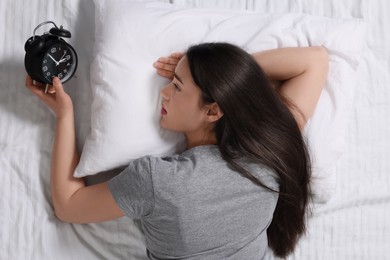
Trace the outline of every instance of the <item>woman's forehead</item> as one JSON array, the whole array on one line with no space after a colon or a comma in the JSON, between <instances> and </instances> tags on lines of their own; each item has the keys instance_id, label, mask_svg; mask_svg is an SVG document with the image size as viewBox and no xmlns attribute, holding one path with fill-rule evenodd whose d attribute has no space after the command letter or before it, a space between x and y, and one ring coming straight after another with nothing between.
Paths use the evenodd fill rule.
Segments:
<instances>
[{"instance_id":1,"label":"woman's forehead","mask_svg":"<svg viewBox=\"0 0 390 260\"><path fill-rule=\"evenodd\" d=\"M183 56L179 62L175 70L174 75L182 84L190 84L188 83L194 84L191 73L190 72L188 61L186 57L187 56Z\"/></svg>"}]
</instances>

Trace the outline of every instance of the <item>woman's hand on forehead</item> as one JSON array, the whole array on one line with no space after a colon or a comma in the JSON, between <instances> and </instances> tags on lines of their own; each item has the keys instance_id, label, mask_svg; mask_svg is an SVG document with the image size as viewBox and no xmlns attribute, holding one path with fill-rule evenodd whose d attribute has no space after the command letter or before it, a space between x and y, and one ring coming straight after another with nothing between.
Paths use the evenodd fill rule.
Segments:
<instances>
[{"instance_id":1,"label":"woman's hand on forehead","mask_svg":"<svg viewBox=\"0 0 390 260\"><path fill-rule=\"evenodd\" d=\"M185 54L181 52L175 52L166 57L160 57L157 61L153 63L153 65L156 69L158 74L161 76L166 78L172 80L174 76L174 72L177 65L180 60Z\"/></svg>"}]
</instances>

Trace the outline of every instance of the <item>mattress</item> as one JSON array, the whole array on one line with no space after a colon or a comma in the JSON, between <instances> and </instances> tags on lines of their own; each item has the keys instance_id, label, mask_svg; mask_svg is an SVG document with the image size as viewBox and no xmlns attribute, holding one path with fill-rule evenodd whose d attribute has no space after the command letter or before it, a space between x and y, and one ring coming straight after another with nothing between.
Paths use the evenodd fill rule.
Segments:
<instances>
[{"instance_id":1,"label":"mattress","mask_svg":"<svg viewBox=\"0 0 390 260\"><path fill-rule=\"evenodd\" d=\"M126 218L98 224L78 225L62 223L54 216L49 188L50 154L53 141L54 118L43 104L39 103L24 86L25 71L23 63L25 41L30 37L35 26L45 20L55 20L73 33L72 42L81 57L75 83L68 91L74 100L78 146L81 150L90 129L90 111L92 96L90 87L89 66L92 60L92 48L94 41L94 5L92 0L53 1L47 0L32 1L18 0L0 1L0 185L1 189L0 204L0 259L145 259L145 240L137 222ZM388 259L390 252L390 146L390 61L390 37L388 33L390 26L390 2L383 0L372 1L354 0L343 1L333 0L319 0L314 3L309 0L281 1L263 0L174 0L165 2L194 7L207 7L255 11L265 13L304 13L334 18L361 18L366 26L365 40L357 73L356 90L353 94L354 105L349 117L344 151L339 159L333 163L331 170L335 179L331 199L325 203L314 203L307 233L289 259Z\"/></svg>"}]
</instances>

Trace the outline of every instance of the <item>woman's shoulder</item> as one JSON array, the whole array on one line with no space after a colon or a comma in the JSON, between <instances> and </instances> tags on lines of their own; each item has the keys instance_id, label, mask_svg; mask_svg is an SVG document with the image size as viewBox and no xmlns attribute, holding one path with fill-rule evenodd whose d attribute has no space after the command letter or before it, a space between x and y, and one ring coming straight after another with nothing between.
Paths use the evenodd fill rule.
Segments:
<instances>
[{"instance_id":1,"label":"woman's shoulder","mask_svg":"<svg viewBox=\"0 0 390 260\"><path fill-rule=\"evenodd\" d=\"M147 156L140 159L139 165L141 164L148 167L152 175L161 182L165 182L167 180L170 182L180 182L192 177L208 179L219 178L223 175L223 178L232 179L235 181L241 182L243 177L224 160L217 145L204 145L200 146L197 146L180 153L168 156ZM278 188L277 174L271 169L262 164L252 163L244 158L240 159L240 164L255 177L268 186L274 188Z\"/></svg>"},{"instance_id":2,"label":"woman's shoulder","mask_svg":"<svg viewBox=\"0 0 390 260\"><path fill-rule=\"evenodd\" d=\"M202 156L203 155L212 153L213 154L219 154L219 149L217 145L198 145L200 146L196 146L182 152L177 155L181 157Z\"/></svg>"},{"instance_id":3,"label":"woman's shoulder","mask_svg":"<svg viewBox=\"0 0 390 260\"><path fill-rule=\"evenodd\" d=\"M151 157L150 159L156 163L177 163L193 161L207 161L211 159L214 160L222 160L219 150L217 145L203 145L201 146L197 146L184 151L183 152L167 156L155 157Z\"/></svg>"}]
</instances>

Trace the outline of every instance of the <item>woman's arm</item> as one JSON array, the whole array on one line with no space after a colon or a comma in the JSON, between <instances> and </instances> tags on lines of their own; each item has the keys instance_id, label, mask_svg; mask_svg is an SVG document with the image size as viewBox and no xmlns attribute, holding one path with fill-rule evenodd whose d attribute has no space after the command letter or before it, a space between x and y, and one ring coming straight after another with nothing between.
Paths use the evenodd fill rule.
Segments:
<instances>
[{"instance_id":1,"label":"woman's arm","mask_svg":"<svg viewBox=\"0 0 390 260\"><path fill-rule=\"evenodd\" d=\"M299 111L294 110L294 107L290 107L291 111L296 119L300 128L303 129L308 120L312 115L314 111L326 79L328 71L328 55L327 50L323 47L318 46L314 47L302 47L282 48L259 52L252 54L255 59L264 71L271 81L283 81L277 88L281 95L290 101ZM178 62L184 54L179 52L176 52L167 57L161 57L153 64L156 69L158 74L169 79L173 79L173 73Z\"/></svg>"},{"instance_id":2,"label":"woman's arm","mask_svg":"<svg viewBox=\"0 0 390 260\"><path fill-rule=\"evenodd\" d=\"M79 157L76 146L73 105L70 96L66 94L62 86L61 81L57 78L53 79L53 89L46 95L39 84L34 85L30 77L26 77L26 86L54 111L57 117L54 144L52 152L51 171L51 191L53 202L55 212L58 218L66 222L79 223L99 222L116 218L123 216L122 212L117 205L111 194L106 183L86 187L83 179L73 178L73 174L79 161Z\"/></svg>"},{"instance_id":3,"label":"woman's arm","mask_svg":"<svg viewBox=\"0 0 390 260\"><path fill-rule=\"evenodd\" d=\"M318 46L316 47L306 47L284 48L276 49L254 53L253 56L269 78L271 80L282 81L282 84L278 87L278 91L298 108L299 113L292 108L290 108L300 127L302 130L314 111L319 98L327 76L328 68L328 55L327 50L323 47Z\"/></svg>"}]
</instances>

